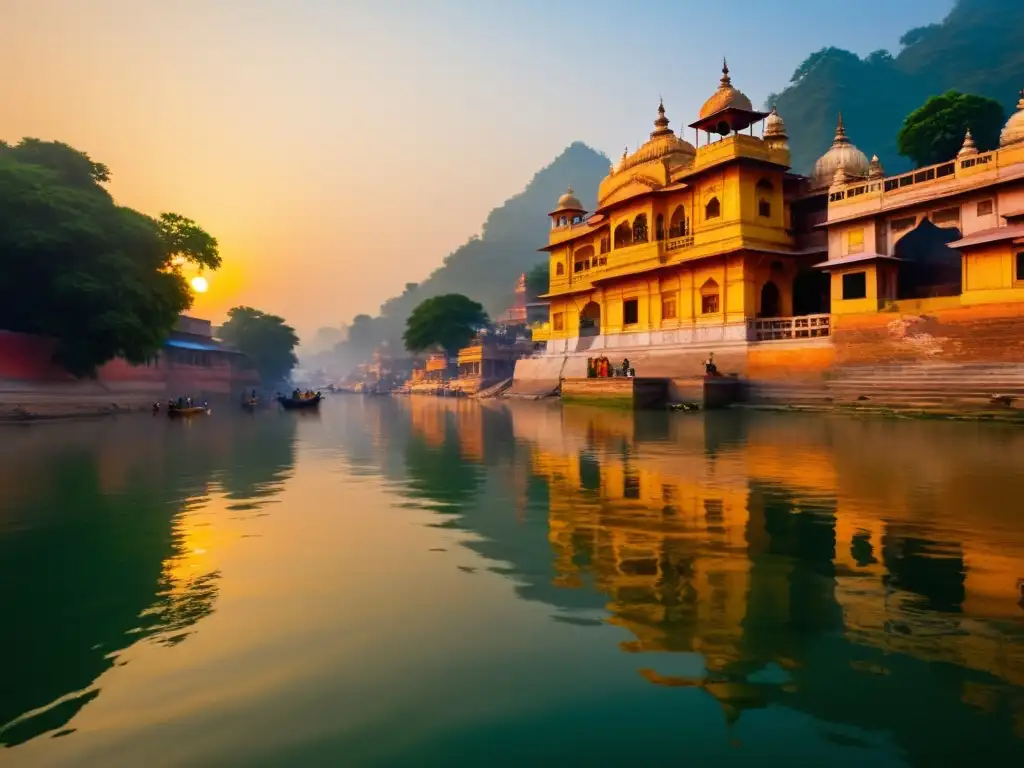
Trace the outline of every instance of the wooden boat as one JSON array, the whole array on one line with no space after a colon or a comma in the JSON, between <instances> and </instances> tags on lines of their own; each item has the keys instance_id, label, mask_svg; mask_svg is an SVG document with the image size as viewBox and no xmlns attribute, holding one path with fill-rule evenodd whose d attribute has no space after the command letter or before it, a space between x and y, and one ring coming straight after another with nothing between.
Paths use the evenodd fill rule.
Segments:
<instances>
[{"instance_id":1,"label":"wooden boat","mask_svg":"<svg viewBox=\"0 0 1024 768\"><path fill-rule=\"evenodd\" d=\"M209 409L201 406L187 407L180 408L175 406L168 409L168 416L171 418L188 417L200 415L209 415Z\"/></svg>"},{"instance_id":2,"label":"wooden boat","mask_svg":"<svg viewBox=\"0 0 1024 768\"><path fill-rule=\"evenodd\" d=\"M243 410L250 411L254 411L258 406L258 400L255 398L249 398L242 402L242 406Z\"/></svg>"},{"instance_id":3,"label":"wooden boat","mask_svg":"<svg viewBox=\"0 0 1024 768\"><path fill-rule=\"evenodd\" d=\"M318 392L314 397L308 398L300 398L296 399L291 397L278 396L278 401L282 407L289 410L310 409L318 408L320 403L323 398Z\"/></svg>"}]
</instances>

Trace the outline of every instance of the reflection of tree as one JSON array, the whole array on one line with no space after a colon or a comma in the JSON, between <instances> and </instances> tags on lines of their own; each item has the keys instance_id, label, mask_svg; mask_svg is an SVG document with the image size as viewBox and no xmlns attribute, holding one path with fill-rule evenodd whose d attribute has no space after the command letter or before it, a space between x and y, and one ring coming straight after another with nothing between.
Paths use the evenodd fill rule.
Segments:
<instances>
[{"instance_id":1,"label":"reflection of tree","mask_svg":"<svg viewBox=\"0 0 1024 768\"><path fill-rule=\"evenodd\" d=\"M99 693L93 682L116 662L118 654L139 639L150 638L163 643L179 643L195 623L215 609L218 572L179 575L176 566L185 555L179 524L188 498L201 496L215 477L238 498L254 495L279 480L291 465L293 432L288 419L271 419L279 425L255 430L226 416L192 428L164 420L134 419L98 424L66 424L6 440L0 448L0 465L42 481L12 498L0 496L0 518L10 523L0 534L0 602L3 627L17 630L0 632L0 658L6 659L0 702L0 745L12 746L63 726Z\"/></svg>"},{"instance_id":2,"label":"reflection of tree","mask_svg":"<svg viewBox=\"0 0 1024 768\"><path fill-rule=\"evenodd\" d=\"M427 499L454 511L473 498L480 484L482 472L479 466L462 460L457 433L445 423L443 440L439 446L431 446L422 437L414 436L405 447L405 461L409 476L409 489L413 497Z\"/></svg>"}]
</instances>

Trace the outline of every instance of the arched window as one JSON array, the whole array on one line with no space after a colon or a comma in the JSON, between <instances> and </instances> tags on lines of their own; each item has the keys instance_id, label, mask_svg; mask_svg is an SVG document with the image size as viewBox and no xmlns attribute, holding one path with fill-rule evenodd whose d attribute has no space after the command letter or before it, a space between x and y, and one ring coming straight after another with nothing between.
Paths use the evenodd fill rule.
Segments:
<instances>
[{"instance_id":1,"label":"arched window","mask_svg":"<svg viewBox=\"0 0 1024 768\"><path fill-rule=\"evenodd\" d=\"M634 218L632 233L633 242L638 243L648 242L648 224L646 214L640 214Z\"/></svg>"},{"instance_id":2,"label":"arched window","mask_svg":"<svg viewBox=\"0 0 1024 768\"><path fill-rule=\"evenodd\" d=\"M622 221L616 228L614 232L614 247L618 248L626 247L632 244L632 232L628 221Z\"/></svg>"},{"instance_id":3,"label":"arched window","mask_svg":"<svg viewBox=\"0 0 1024 768\"><path fill-rule=\"evenodd\" d=\"M660 241L664 239L665 235L664 228L664 217L662 214L658 214L656 218L656 240Z\"/></svg>"},{"instance_id":4,"label":"arched window","mask_svg":"<svg viewBox=\"0 0 1024 768\"><path fill-rule=\"evenodd\" d=\"M720 312L719 291L719 285L714 279L708 278L701 287L701 314L712 314Z\"/></svg>"},{"instance_id":5,"label":"arched window","mask_svg":"<svg viewBox=\"0 0 1024 768\"><path fill-rule=\"evenodd\" d=\"M589 270L592 266L596 266L596 259L594 259L594 247L589 245L581 248L575 251L573 256L574 266L574 272L578 273L582 271Z\"/></svg>"},{"instance_id":6,"label":"arched window","mask_svg":"<svg viewBox=\"0 0 1024 768\"><path fill-rule=\"evenodd\" d=\"M770 218L771 214L771 199L774 188L772 184L768 179L762 178L756 183L756 193L758 201L758 213L760 217Z\"/></svg>"},{"instance_id":7,"label":"arched window","mask_svg":"<svg viewBox=\"0 0 1024 768\"><path fill-rule=\"evenodd\" d=\"M556 265L555 272L556 276L564 276L565 271L564 264L559 261Z\"/></svg>"},{"instance_id":8,"label":"arched window","mask_svg":"<svg viewBox=\"0 0 1024 768\"><path fill-rule=\"evenodd\" d=\"M721 209L720 203L717 197L713 197L706 203L705 210L705 219L712 219L720 217L721 213L720 207Z\"/></svg>"},{"instance_id":9,"label":"arched window","mask_svg":"<svg viewBox=\"0 0 1024 768\"><path fill-rule=\"evenodd\" d=\"M689 234L689 225L683 205L678 205L673 212L670 221L669 237L674 238L681 237Z\"/></svg>"}]
</instances>

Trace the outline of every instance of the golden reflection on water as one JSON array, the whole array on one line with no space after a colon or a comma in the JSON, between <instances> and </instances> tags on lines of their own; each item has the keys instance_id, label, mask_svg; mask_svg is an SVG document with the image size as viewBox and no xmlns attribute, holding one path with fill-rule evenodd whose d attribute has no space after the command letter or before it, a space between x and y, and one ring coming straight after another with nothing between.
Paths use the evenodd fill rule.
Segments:
<instances>
[{"instance_id":1,"label":"golden reflection on water","mask_svg":"<svg viewBox=\"0 0 1024 768\"><path fill-rule=\"evenodd\" d=\"M414 431L433 447L455 438L464 457L484 456L483 415L489 410L510 419L515 439L528 450L530 472L546 484L554 587L567 590L595 588L607 597L608 622L628 629L632 639L620 643L624 652L651 655L651 662L639 661L639 674L657 685L701 687L717 699L731 720L744 708L766 705L765 685L748 683L750 674L770 663L783 670L775 690L782 695L797 692L792 672L809 664L800 647L805 633L837 633L851 644L884 652L880 660L849 660L848 667L864 675L887 676L889 654L903 654L924 662L948 664L989 675L991 683L963 682L961 701L988 713L1010 704L1017 734L1024 739L1024 697L996 681L1024 687L1024 637L1020 585L1024 572L1024 528L1019 517L1019 500L1024 497L1024 432L985 425L872 421L843 418L633 413L524 403L509 407L413 398L404 401ZM663 652L700 654L704 670L692 677L658 673Z\"/></svg>"}]
</instances>

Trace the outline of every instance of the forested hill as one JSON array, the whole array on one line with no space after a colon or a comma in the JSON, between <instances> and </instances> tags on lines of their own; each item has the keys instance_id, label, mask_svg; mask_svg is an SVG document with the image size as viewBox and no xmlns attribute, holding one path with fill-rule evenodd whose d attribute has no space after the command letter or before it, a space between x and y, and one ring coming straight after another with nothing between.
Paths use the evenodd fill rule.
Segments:
<instances>
[{"instance_id":1,"label":"forested hill","mask_svg":"<svg viewBox=\"0 0 1024 768\"><path fill-rule=\"evenodd\" d=\"M444 259L442 265L420 284L407 283L404 293L383 303L380 317L357 316L349 330L349 340L344 351L346 359L357 359L370 352L382 341L389 341L394 347L399 344L405 321L412 309L425 298L448 293L460 293L480 302L492 317L507 309L512 300L515 283L521 273L526 272L545 257L536 250L547 242L550 221L547 215L570 184L582 202L592 210L596 203L597 188L600 181L609 171L610 159L580 142L575 142L535 175L523 191L512 197L488 215L479 237L474 236Z\"/></svg>"},{"instance_id":2,"label":"forested hill","mask_svg":"<svg viewBox=\"0 0 1024 768\"><path fill-rule=\"evenodd\" d=\"M842 111L848 136L866 155L878 154L888 174L909 169L909 161L896 153L896 138L903 119L932 95L952 89L997 99L1010 115L1016 105L1019 90L1024 87L1024 45L1020 42L1024 27L1024 0L959 0L943 22L913 29L901 37L902 50L895 57L882 49L862 59L848 51L829 47L812 54L797 69L788 88L767 98L766 108L776 103L789 131L794 171L809 173L816 159L828 149L834 133L837 112Z\"/></svg>"}]
</instances>

